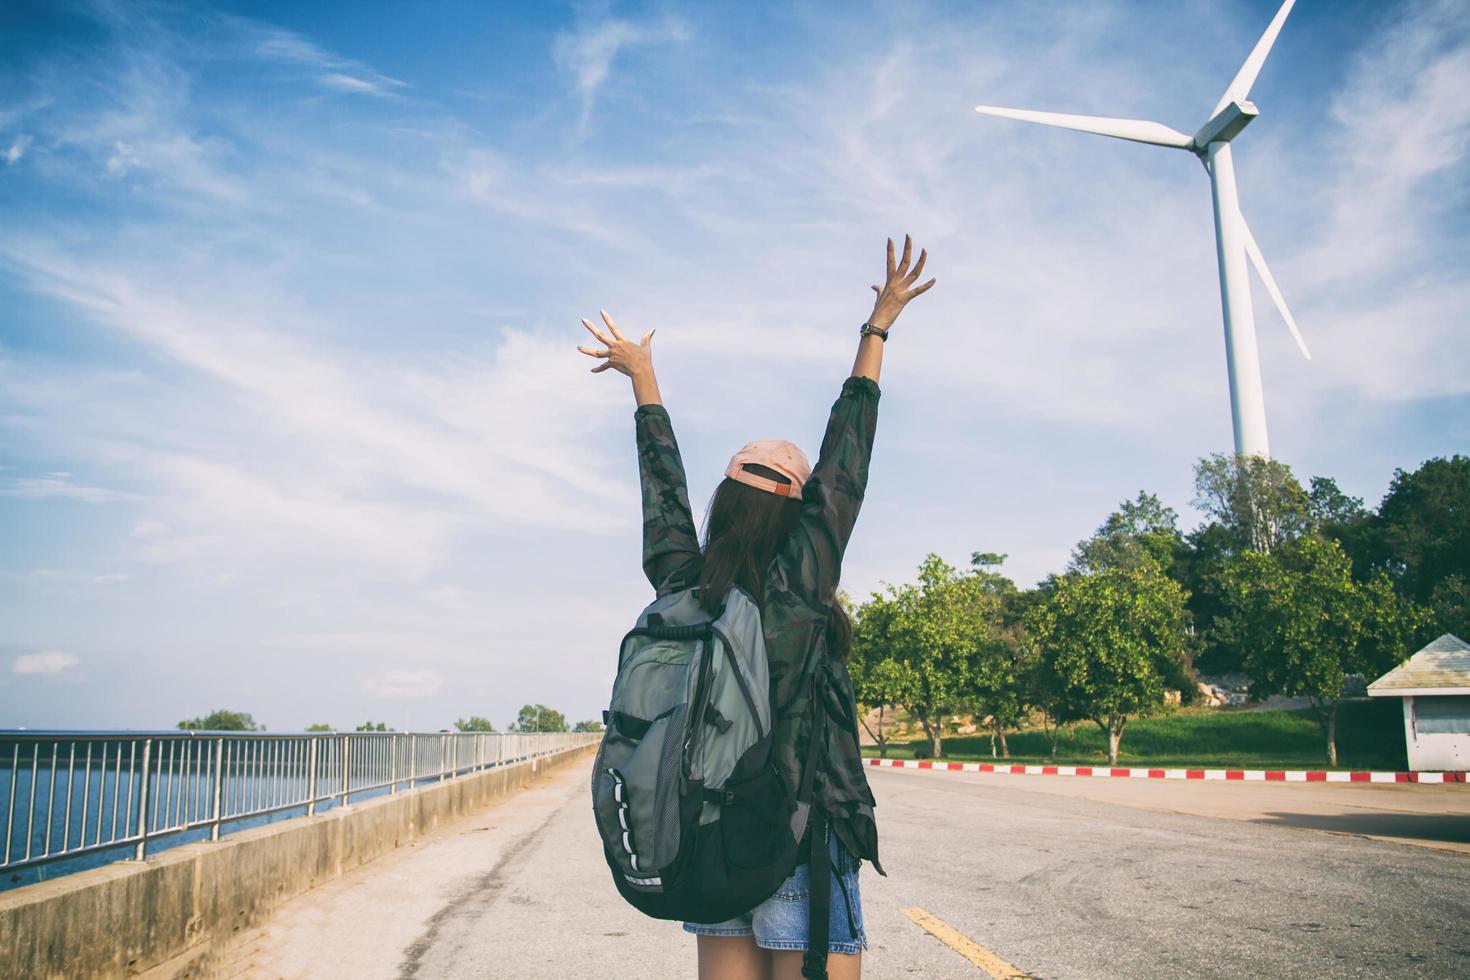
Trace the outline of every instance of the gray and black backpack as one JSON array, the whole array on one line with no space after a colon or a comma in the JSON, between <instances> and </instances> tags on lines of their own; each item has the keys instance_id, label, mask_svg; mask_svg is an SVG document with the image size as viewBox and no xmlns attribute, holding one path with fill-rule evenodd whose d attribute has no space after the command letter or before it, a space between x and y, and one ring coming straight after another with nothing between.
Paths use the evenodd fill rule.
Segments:
<instances>
[{"instance_id":1,"label":"gray and black backpack","mask_svg":"<svg viewBox=\"0 0 1470 980\"><path fill-rule=\"evenodd\" d=\"M768 664L758 607L744 591L732 587L718 615L712 617L701 607L696 588L670 593L647 606L623 641L604 735L592 776L593 807L606 858L618 890L634 907L655 918L715 923L746 913L771 896L794 869L809 810L813 766L807 766L795 801L773 765L771 699Z\"/></svg>"}]
</instances>

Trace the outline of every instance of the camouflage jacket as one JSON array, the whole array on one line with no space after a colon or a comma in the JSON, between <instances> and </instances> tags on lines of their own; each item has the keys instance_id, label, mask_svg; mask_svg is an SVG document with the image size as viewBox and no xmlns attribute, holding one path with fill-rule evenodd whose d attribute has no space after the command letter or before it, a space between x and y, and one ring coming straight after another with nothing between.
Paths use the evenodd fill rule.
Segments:
<instances>
[{"instance_id":1,"label":"camouflage jacket","mask_svg":"<svg viewBox=\"0 0 1470 980\"><path fill-rule=\"evenodd\" d=\"M842 557L862 504L876 422L879 388L870 378L849 377L832 409L817 463L803 490L801 521L767 572L762 618L770 671L775 718L773 748L777 767L795 796L809 742L814 688L828 713L826 745L820 747L814 803L823 806L848 851L871 862L880 873L873 799L861 764L853 683L844 665L826 660L826 625L838 585ZM668 412L660 405L644 405L635 414L644 521L643 570L659 595L697 585L702 556L689 502L685 473ZM813 675L822 664L820 683L812 685Z\"/></svg>"}]
</instances>

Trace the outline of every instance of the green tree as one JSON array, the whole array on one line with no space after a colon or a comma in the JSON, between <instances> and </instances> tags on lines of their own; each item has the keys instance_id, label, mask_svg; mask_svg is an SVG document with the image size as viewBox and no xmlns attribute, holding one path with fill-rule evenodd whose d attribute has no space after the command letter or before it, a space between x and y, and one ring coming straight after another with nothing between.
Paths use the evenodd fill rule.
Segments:
<instances>
[{"instance_id":1,"label":"green tree","mask_svg":"<svg viewBox=\"0 0 1470 980\"><path fill-rule=\"evenodd\" d=\"M1365 521L1369 515L1363 505L1363 499L1351 496L1342 491L1334 478L1315 476L1310 479L1307 495L1307 511L1311 525L1318 531L1336 539L1338 531L1354 527Z\"/></svg>"},{"instance_id":2,"label":"green tree","mask_svg":"<svg viewBox=\"0 0 1470 980\"><path fill-rule=\"evenodd\" d=\"M1216 629L1216 622L1228 612L1221 578L1236 551L1234 535L1218 521L1209 521L1186 535L1184 546L1171 569L1171 576L1183 587L1198 654L1198 666L1203 673L1243 670L1244 653L1226 633Z\"/></svg>"},{"instance_id":3,"label":"green tree","mask_svg":"<svg viewBox=\"0 0 1470 980\"><path fill-rule=\"evenodd\" d=\"M1309 498L1286 464L1260 456L1218 453L1198 460L1195 470L1196 507L1211 516L1230 532L1236 549L1268 552L1303 533L1310 524Z\"/></svg>"},{"instance_id":4,"label":"green tree","mask_svg":"<svg viewBox=\"0 0 1470 980\"><path fill-rule=\"evenodd\" d=\"M1035 637L1028 632L1025 671L1021 677L1025 704L1041 713L1043 733L1047 739L1049 748L1048 762L1056 758L1062 725L1087 719L1086 705L1073 700L1072 691L1053 668L1053 664L1042 656ZM1041 614L1029 610L1041 608L1038 602L1027 610L1028 618ZM1040 596L1038 591L1029 594Z\"/></svg>"},{"instance_id":5,"label":"green tree","mask_svg":"<svg viewBox=\"0 0 1470 980\"><path fill-rule=\"evenodd\" d=\"M580 733L596 733L604 731L604 727L601 721L593 719L580 721L573 726L572 731Z\"/></svg>"},{"instance_id":6,"label":"green tree","mask_svg":"<svg viewBox=\"0 0 1470 980\"><path fill-rule=\"evenodd\" d=\"M231 731L265 731L264 727L257 724L249 713L218 709L203 717L179 721L176 727L181 730Z\"/></svg>"},{"instance_id":7,"label":"green tree","mask_svg":"<svg viewBox=\"0 0 1470 980\"><path fill-rule=\"evenodd\" d=\"M384 732L391 731L385 723L380 721L376 723L368 721L357 726L354 731L361 732Z\"/></svg>"},{"instance_id":8,"label":"green tree","mask_svg":"<svg viewBox=\"0 0 1470 980\"><path fill-rule=\"evenodd\" d=\"M1443 582L1454 577L1470 583L1470 456L1430 459L1414 472L1396 471L1371 528L1375 566L1389 573L1404 595L1420 603L1430 603ZM1442 598L1458 593L1464 586L1451 585Z\"/></svg>"},{"instance_id":9,"label":"green tree","mask_svg":"<svg viewBox=\"0 0 1470 980\"><path fill-rule=\"evenodd\" d=\"M521 708L510 730L521 733L534 732L567 732L569 727L563 714L541 704L527 704Z\"/></svg>"},{"instance_id":10,"label":"green tree","mask_svg":"<svg viewBox=\"0 0 1470 980\"><path fill-rule=\"evenodd\" d=\"M1109 737L1109 763L1116 766L1121 739L1129 719L1158 710L1168 688L1190 685L1190 670L1185 653L1185 598L1181 588L1154 563L1146 562L1131 568L1116 567L1089 574L1072 574L1059 579L1051 595L1028 614L1027 625L1060 700L1068 709L1094 721Z\"/></svg>"},{"instance_id":11,"label":"green tree","mask_svg":"<svg viewBox=\"0 0 1470 980\"><path fill-rule=\"evenodd\" d=\"M1133 567L1143 562L1151 561L1168 572L1184 544L1177 526L1178 516L1175 510L1165 505L1156 495L1140 491L1134 500L1121 502L1118 510L1109 515L1092 536L1076 545L1070 561L1070 570L1086 573L1117 567Z\"/></svg>"},{"instance_id":12,"label":"green tree","mask_svg":"<svg viewBox=\"0 0 1470 980\"><path fill-rule=\"evenodd\" d=\"M886 629L891 658L904 674L899 686L905 699L903 705L928 735L933 756L941 756L944 719L973 705L976 699L975 672L982 644L989 640L999 615L1000 602L991 583L980 575L960 572L932 553L920 565L918 583L888 588L887 596L873 596L892 605Z\"/></svg>"},{"instance_id":13,"label":"green tree","mask_svg":"<svg viewBox=\"0 0 1470 980\"><path fill-rule=\"evenodd\" d=\"M858 703L864 708L878 710L876 731L868 722L866 711L859 710L859 722L878 746L880 757L886 758L889 736L884 726L886 714L889 708L910 701L910 693L907 686L912 676L896 657L891 626L897 605L883 595L875 593L869 601L851 612L853 627L852 651L848 664Z\"/></svg>"},{"instance_id":14,"label":"green tree","mask_svg":"<svg viewBox=\"0 0 1470 980\"><path fill-rule=\"evenodd\" d=\"M494 725L486 718L472 715L469 719L459 718L454 723L455 729L461 732L484 732L491 733L495 732Z\"/></svg>"},{"instance_id":15,"label":"green tree","mask_svg":"<svg viewBox=\"0 0 1470 980\"><path fill-rule=\"evenodd\" d=\"M1313 476L1307 492L1309 524L1312 531L1338 542L1352 561L1354 578L1364 582L1373 575L1372 530L1374 514L1364 507L1362 498L1354 497L1342 491L1333 478Z\"/></svg>"},{"instance_id":16,"label":"green tree","mask_svg":"<svg viewBox=\"0 0 1470 980\"><path fill-rule=\"evenodd\" d=\"M1247 552L1237 556L1226 573L1225 583L1231 611L1220 627L1230 632L1247 652L1245 665L1252 677L1251 697L1262 698L1276 693L1310 699L1324 732L1328 763L1337 766L1336 719L1348 676L1357 675L1371 680L1408 656L1428 623L1423 610L1399 598L1387 577L1381 574L1365 583L1354 582L1349 558L1337 542L1315 534L1303 537L1278 553Z\"/></svg>"},{"instance_id":17,"label":"green tree","mask_svg":"<svg viewBox=\"0 0 1470 980\"><path fill-rule=\"evenodd\" d=\"M1437 631L1452 633L1462 638L1470 637L1470 579L1457 575L1450 575L1437 583L1431 593L1429 606Z\"/></svg>"},{"instance_id":18,"label":"green tree","mask_svg":"<svg viewBox=\"0 0 1470 980\"><path fill-rule=\"evenodd\" d=\"M1025 633L1020 614L1021 596L1013 581L998 571L1006 556L994 553L977 553L972 554L970 576L982 599L983 610L987 615L986 629L976 637L976 650L972 664L969 697L977 722L985 727L990 736L992 758L996 757L997 739L1004 758L1010 757L1006 731L1019 726L1027 711L1026 681L1030 648L1025 642Z\"/></svg>"},{"instance_id":19,"label":"green tree","mask_svg":"<svg viewBox=\"0 0 1470 980\"><path fill-rule=\"evenodd\" d=\"M334 727L326 723L314 723L305 728L305 732L330 732L335 730Z\"/></svg>"}]
</instances>

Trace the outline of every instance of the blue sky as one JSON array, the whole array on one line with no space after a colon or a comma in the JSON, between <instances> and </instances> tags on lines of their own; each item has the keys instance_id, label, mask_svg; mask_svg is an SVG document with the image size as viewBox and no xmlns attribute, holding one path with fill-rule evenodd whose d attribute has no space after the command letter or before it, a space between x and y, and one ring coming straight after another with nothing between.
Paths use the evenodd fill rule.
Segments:
<instances>
[{"instance_id":1,"label":"blue sky","mask_svg":"<svg viewBox=\"0 0 1470 980\"><path fill-rule=\"evenodd\" d=\"M528 700L590 718L606 703L618 638L644 602L630 394L621 377L587 374L578 319L605 306L630 330L657 328L656 359L701 512L729 454L750 438L790 437L814 452L870 302L885 236L913 232L940 284L902 318L889 345L870 495L843 573L853 595L908 577L926 552L1001 551L1023 585L1053 571L1118 502L1143 488L1160 494L1192 524L1192 461L1231 445L1208 179L1188 154L975 116L975 103L1149 118L1192 133L1275 11L1268 2L1084 3L791 4L9 4L0 15L0 726L157 727L222 706L251 711L274 730L374 720L431 729L473 712L504 724ZM1393 471L1470 445L1470 282L1466 227L1470 107L1470 9L1462 2L1300 2L1251 94L1262 115L1234 146L1243 208L1314 354L1304 362L1258 283L1256 304L1273 452L1304 477L1323 473L1376 504Z\"/></svg>"}]
</instances>

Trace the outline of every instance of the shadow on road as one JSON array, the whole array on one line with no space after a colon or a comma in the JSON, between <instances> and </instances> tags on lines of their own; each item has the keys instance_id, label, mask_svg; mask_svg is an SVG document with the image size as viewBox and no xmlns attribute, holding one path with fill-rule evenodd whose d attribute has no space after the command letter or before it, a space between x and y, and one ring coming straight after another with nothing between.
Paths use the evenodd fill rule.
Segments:
<instances>
[{"instance_id":1,"label":"shadow on road","mask_svg":"<svg viewBox=\"0 0 1470 980\"><path fill-rule=\"evenodd\" d=\"M1325 814L1272 812L1258 817L1253 822L1362 836L1465 845L1470 843L1470 816L1453 814L1367 813Z\"/></svg>"}]
</instances>

